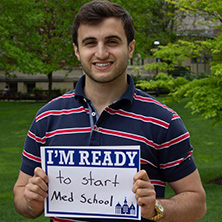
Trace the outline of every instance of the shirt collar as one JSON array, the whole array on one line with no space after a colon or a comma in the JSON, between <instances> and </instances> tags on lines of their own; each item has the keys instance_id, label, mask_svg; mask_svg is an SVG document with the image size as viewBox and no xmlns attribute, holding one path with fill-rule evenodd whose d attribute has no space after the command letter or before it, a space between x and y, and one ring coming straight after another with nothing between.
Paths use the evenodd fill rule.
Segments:
<instances>
[{"instance_id":1,"label":"shirt collar","mask_svg":"<svg viewBox=\"0 0 222 222\"><path fill-rule=\"evenodd\" d=\"M85 98L84 90L85 82L85 75L83 75L78 81L76 86L75 89L75 97L84 97Z\"/></svg>"},{"instance_id":2,"label":"shirt collar","mask_svg":"<svg viewBox=\"0 0 222 222\"><path fill-rule=\"evenodd\" d=\"M128 88L124 94L123 94L119 100L119 101L123 100L127 100L130 101L131 104L133 100L134 89L135 90L134 86L134 82L132 77L128 74L127 76L127 80L129 85ZM84 98L88 99L85 96L84 92L85 80L85 75L83 75L78 81L76 86L75 89L75 97L78 98Z\"/></svg>"}]
</instances>

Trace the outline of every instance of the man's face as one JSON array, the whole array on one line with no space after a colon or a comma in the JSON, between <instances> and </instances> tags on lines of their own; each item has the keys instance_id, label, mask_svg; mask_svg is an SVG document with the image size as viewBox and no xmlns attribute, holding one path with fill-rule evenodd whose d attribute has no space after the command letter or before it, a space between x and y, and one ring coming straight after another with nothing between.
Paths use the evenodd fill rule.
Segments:
<instances>
[{"instance_id":1,"label":"man's face","mask_svg":"<svg viewBox=\"0 0 222 222\"><path fill-rule=\"evenodd\" d=\"M117 18L108 18L97 25L80 25L78 32L78 48L74 45L75 54L81 63L84 71L89 78L94 81L98 83L108 83L113 81L117 79L122 75L126 75L127 70L128 59L132 57L135 45L135 41L132 41L128 46L126 37L122 21Z\"/></svg>"}]
</instances>

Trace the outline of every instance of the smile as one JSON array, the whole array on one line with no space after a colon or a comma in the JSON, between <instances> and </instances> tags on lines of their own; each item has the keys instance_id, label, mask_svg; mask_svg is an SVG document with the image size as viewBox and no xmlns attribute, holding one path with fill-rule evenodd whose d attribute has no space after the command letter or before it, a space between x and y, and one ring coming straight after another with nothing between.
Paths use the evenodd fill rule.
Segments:
<instances>
[{"instance_id":1,"label":"smile","mask_svg":"<svg viewBox=\"0 0 222 222\"><path fill-rule=\"evenodd\" d=\"M113 63L110 62L108 63L95 63L93 64L99 67L104 67L109 66Z\"/></svg>"}]
</instances>

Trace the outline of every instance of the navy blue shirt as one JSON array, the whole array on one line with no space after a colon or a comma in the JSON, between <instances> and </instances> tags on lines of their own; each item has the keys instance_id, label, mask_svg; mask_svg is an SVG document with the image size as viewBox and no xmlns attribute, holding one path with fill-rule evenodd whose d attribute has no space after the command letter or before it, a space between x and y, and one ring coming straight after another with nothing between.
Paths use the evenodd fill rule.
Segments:
<instances>
[{"instance_id":1,"label":"navy blue shirt","mask_svg":"<svg viewBox=\"0 0 222 222\"><path fill-rule=\"evenodd\" d=\"M76 89L67 93L62 96L55 99L47 104L39 110L31 126L27 136L24 148L21 169L26 174L33 175L36 167L41 166L40 151L40 146L93 146L140 145L141 149L141 168L146 170L150 179L156 190L157 198L163 198L165 189L166 182L171 182L179 180L193 172L196 168L192 155L193 150L190 141L190 136L178 114L151 96L135 88L132 77L128 75L128 80L129 86L126 92L122 95L120 99L109 106L99 116L90 100L84 96L84 91L85 75L77 83ZM142 221L148 221L143 219Z\"/></svg>"}]
</instances>

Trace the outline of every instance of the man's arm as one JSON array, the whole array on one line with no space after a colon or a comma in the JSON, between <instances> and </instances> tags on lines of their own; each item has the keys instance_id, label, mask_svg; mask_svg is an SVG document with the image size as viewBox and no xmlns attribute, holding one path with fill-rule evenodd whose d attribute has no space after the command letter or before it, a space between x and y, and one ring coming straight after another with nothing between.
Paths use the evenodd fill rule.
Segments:
<instances>
[{"instance_id":1,"label":"man's arm","mask_svg":"<svg viewBox=\"0 0 222 222\"><path fill-rule=\"evenodd\" d=\"M25 217L31 218L35 218L41 215L43 211L44 207L44 200L47 196L47 188L48 178L44 171L41 168L37 167L34 172L34 176L32 177L20 171L18 178L16 182L13 190L14 194L14 202L16 210L19 213Z\"/></svg>"},{"instance_id":2,"label":"man's arm","mask_svg":"<svg viewBox=\"0 0 222 222\"><path fill-rule=\"evenodd\" d=\"M195 221L201 219L205 215L206 211L206 197L205 192L202 186L198 170L195 170L194 172L182 179L169 184L174 191L175 195L168 199L158 199L164 209L164 216L157 221L171 222L178 221L183 222ZM150 182L149 178L146 171L142 170L136 174L134 178L134 182L133 191L136 195L137 202L141 207L142 216L148 219L155 215L154 205L156 200L154 188Z\"/></svg>"}]
</instances>

